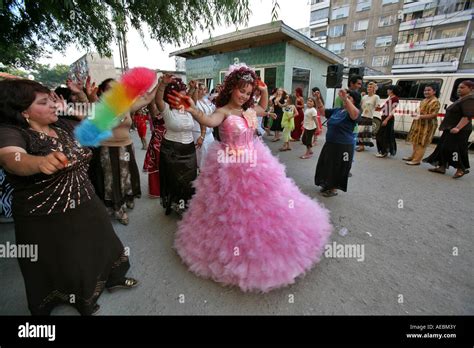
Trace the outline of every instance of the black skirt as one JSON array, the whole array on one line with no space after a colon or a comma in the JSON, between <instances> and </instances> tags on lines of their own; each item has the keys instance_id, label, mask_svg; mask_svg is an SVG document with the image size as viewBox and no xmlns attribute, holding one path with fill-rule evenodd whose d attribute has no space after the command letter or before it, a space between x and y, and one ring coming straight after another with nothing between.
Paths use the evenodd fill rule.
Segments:
<instances>
[{"instance_id":1,"label":"black skirt","mask_svg":"<svg viewBox=\"0 0 474 348\"><path fill-rule=\"evenodd\" d=\"M134 149L132 144L122 147L101 147L93 149L93 157L90 163L89 176L93 185L97 195L104 203L106 207L110 207L117 211L127 202L131 202L136 198L141 197L140 176L134 153Z\"/></svg>"},{"instance_id":2,"label":"black skirt","mask_svg":"<svg viewBox=\"0 0 474 348\"><path fill-rule=\"evenodd\" d=\"M451 166L457 169L465 170L470 168L468 152L468 145L469 137L473 129L465 129L456 134L453 134L448 130L443 131L442 135L433 153L422 161L428 163L429 163L435 166L444 166L447 168Z\"/></svg>"},{"instance_id":3,"label":"black skirt","mask_svg":"<svg viewBox=\"0 0 474 348\"><path fill-rule=\"evenodd\" d=\"M377 149L379 153L384 154L390 154L391 156L395 156L397 151L397 147L395 138L394 125L394 119L392 118L385 127L381 125L377 133L376 138ZM382 117L382 122L384 121L386 117Z\"/></svg>"},{"instance_id":4,"label":"black skirt","mask_svg":"<svg viewBox=\"0 0 474 348\"><path fill-rule=\"evenodd\" d=\"M184 205L186 208L188 202L191 198L195 191L192 185L197 176L197 163L195 146L193 142L189 144L184 144L163 139L160 151L160 187L163 207L166 209L166 214L170 213L173 202L179 206Z\"/></svg>"},{"instance_id":5,"label":"black skirt","mask_svg":"<svg viewBox=\"0 0 474 348\"><path fill-rule=\"evenodd\" d=\"M20 268L24 278L29 309L33 315L48 315L57 304L69 304L73 306L83 315L90 315L98 298L106 286L110 286L124 277L130 266L128 259L124 252L124 247L115 233L103 203L94 195L92 199L64 213L39 216L16 216L14 211L15 232L17 245L22 244L34 244L38 246L38 258L36 263L24 258L18 258Z\"/></svg>"},{"instance_id":6,"label":"black skirt","mask_svg":"<svg viewBox=\"0 0 474 348\"><path fill-rule=\"evenodd\" d=\"M320 186L326 189L338 189L346 192L347 190L348 176L351 169L354 149L354 144L342 144L326 142L321 151L316 168L315 179L315 185Z\"/></svg>"},{"instance_id":7,"label":"black skirt","mask_svg":"<svg viewBox=\"0 0 474 348\"><path fill-rule=\"evenodd\" d=\"M312 141L315 131L315 129L310 130L304 129L304 132L302 138L302 143L306 146L312 147Z\"/></svg>"},{"instance_id":8,"label":"black skirt","mask_svg":"<svg viewBox=\"0 0 474 348\"><path fill-rule=\"evenodd\" d=\"M275 108L275 113L277 116L273 121L270 130L273 131L282 131L282 127L281 124L283 115L283 111L280 107L279 109Z\"/></svg>"}]
</instances>

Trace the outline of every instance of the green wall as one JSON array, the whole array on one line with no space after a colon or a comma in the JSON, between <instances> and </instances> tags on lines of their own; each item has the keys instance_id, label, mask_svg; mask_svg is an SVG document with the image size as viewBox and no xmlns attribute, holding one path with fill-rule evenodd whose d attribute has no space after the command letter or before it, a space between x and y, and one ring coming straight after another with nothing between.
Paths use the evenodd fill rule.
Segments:
<instances>
[{"instance_id":1,"label":"green wall","mask_svg":"<svg viewBox=\"0 0 474 348\"><path fill-rule=\"evenodd\" d=\"M283 86L285 90L291 92L293 67L303 68L311 70L309 90L313 87L318 86L321 90L323 96L326 96L325 77L329 63L289 43L283 42L259 47L243 49L241 50L186 60L186 72L187 80L210 78L214 78L214 86L219 82L219 73L228 69L229 65L233 64L237 60L255 68L272 67L277 67L277 73L276 82L277 86Z\"/></svg>"},{"instance_id":2,"label":"green wall","mask_svg":"<svg viewBox=\"0 0 474 348\"><path fill-rule=\"evenodd\" d=\"M268 67L277 67L277 85L283 85L285 69L285 53L286 45L284 42L259 47L251 48L209 56L192 59L186 59L186 70L187 80L209 78L214 78L214 84L219 83L219 72L228 70L229 65L234 64L236 57L240 63L244 63L255 68Z\"/></svg>"}]
</instances>

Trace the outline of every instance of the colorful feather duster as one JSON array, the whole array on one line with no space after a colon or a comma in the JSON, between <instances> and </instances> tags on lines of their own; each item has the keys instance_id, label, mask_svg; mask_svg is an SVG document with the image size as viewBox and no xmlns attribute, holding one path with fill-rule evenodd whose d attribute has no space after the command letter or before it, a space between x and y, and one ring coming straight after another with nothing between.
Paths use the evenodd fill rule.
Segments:
<instances>
[{"instance_id":1,"label":"colorful feather duster","mask_svg":"<svg viewBox=\"0 0 474 348\"><path fill-rule=\"evenodd\" d=\"M75 136L81 145L97 147L104 140L112 137L112 130L119 122L122 115L128 111L136 100L146 92L151 90L157 84L157 77L155 72L146 68L133 68L124 74L118 82L113 83L112 88L104 94L100 102L96 104L94 114L83 121L75 130Z\"/></svg>"}]
</instances>

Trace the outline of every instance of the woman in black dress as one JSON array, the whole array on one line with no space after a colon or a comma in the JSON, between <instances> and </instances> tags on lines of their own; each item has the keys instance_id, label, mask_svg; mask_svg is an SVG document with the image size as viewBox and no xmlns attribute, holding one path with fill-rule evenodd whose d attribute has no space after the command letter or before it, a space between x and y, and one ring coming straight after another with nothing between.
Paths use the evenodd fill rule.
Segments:
<instances>
[{"instance_id":1,"label":"woman in black dress","mask_svg":"<svg viewBox=\"0 0 474 348\"><path fill-rule=\"evenodd\" d=\"M274 137L271 141L275 142L280 140L280 133L283 129L281 125L283 114L283 109L282 109L285 105L285 101L287 96L285 91L284 93L283 88L278 88L277 93L275 97L272 101L273 111L276 115L276 117L273 121L272 125L270 129L274 132Z\"/></svg>"},{"instance_id":2,"label":"woman in black dress","mask_svg":"<svg viewBox=\"0 0 474 348\"><path fill-rule=\"evenodd\" d=\"M114 232L103 204L97 197L87 175L88 164L92 154L88 148L80 146L73 136L73 129L78 122L57 117L56 106L50 97L50 91L39 83L28 80L6 80L0 82L0 162L14 188L13 199L13 215L17 245L37 245L38 260L22 258L18 259L25 283L29 310L34 315L49 315L57 304L71 304L83 315L93 315L99 308L97 300L103 290L119 287L130 288L137 284L136 280L124 277L130 266L124 247Z\"/></svg>"},{"instance_id":3,"label":"woman in black dress","mask_svg":"<svg viewBox=\"0 0 474 348\"><path fill-rule=\"evenodd\" d=\"M422 161L436 166L436 168L428 169L432 172L444 174L447 168L451 166L457 169L453 178L460 178L469 172L468 143L470 135L472 131L472 119L474 116L474 81L466 80L459 84L457 91L460 98L446 109L446 115L439 128L443 133L436 148L432 154Z\"/></svg>"},{"instance_id":4,"label":"woman in black dress","mask_svg":"<svg viewBox=\"0 0 474 348\"><path fill-rule=\"evenodd\" d=\"M378 152L375 156L379 158L384 158L388 156L389 153L392 157L396 155L397 147L395 138L394 123L394 111L398 105L399 101L400 90L398 86L392 85L387 88L388 98L382 108L382 122L376 136L376 143Z\"/></svg>"}]
</instances>

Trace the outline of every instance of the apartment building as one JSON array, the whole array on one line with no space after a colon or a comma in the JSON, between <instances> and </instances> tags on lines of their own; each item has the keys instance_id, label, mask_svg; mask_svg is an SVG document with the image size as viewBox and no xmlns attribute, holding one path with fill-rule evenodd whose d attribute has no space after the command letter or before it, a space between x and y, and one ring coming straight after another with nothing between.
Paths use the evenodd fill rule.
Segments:
<instances>
[{"instance_id":1,"label":"apartment building","mask_svg":"<svg viewBox=\"0 0 474 348\"><path fill-rule=\"evenodd\" d=\"M474 6L471 0L427 0L423 1L405 1L402 11L403 20L399 26L399 32L391 72L395 74L417 72L472 72L474 68L474 37L472 20L474 15Z\"/></svg>"},{"instance_id":2,"label":"apartment building","mask_svg":"<svg viewBox=\"0 0 474 348\"><path fill-rule=\"evenodd\" d=\"M342 57L346 66L362 66L388 74L397 74L415 72L474 72L474 31L472 21L474 14L473 0L424 0L420 1L404 0L311 0L311 9L309 27L299 30L314 41Z\"/></svg>"},{"instance_id":3,"label":"apartment building","mask_svg":"<svg viewBox=\"0 0 474 348\"><path fill-rule=\"evenodd\" d=\"M329 21L330 10L331 0L311 0L310 24L306 32L302 32L308 36L316 43L323 47L327 47L327 36Z\"/></svg>"}]
</instances>

